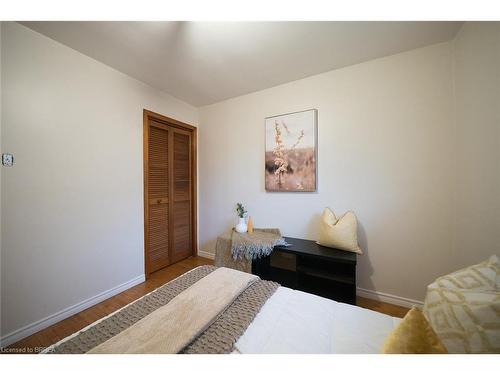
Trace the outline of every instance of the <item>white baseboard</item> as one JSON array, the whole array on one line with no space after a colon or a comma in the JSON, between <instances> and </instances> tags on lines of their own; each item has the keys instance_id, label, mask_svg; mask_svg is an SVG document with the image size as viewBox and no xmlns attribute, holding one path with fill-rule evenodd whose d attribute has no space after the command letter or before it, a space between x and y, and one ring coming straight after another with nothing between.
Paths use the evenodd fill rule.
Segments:
<instances>
[{"instance_id":1,"label":"white baseboard","mask_svg":"<svg viewBox=\"0 0 500 375\"><path fill-rule=\"evenodd\" d=\"M33 334L58 322L82 311L117 294L145 281L145 275L143 274L115 287L101 293L51 315L5 335L0 338L0 347L5 347L22 339Z\"/></svg>"},{"instance_id":2,"label":"white baseboard","mask_svg":"<svg viewBox=\"0 0 500 375\"><path fill-rule=\"evenodd\" d=\"M409 308L413 307L414 305L421 306L423 305L423 301L420 301L398 296L393 295L386 293L378 292L366 289L361 288L357 288L357 294L358 296L375 300Z\"/></svg>"},{"instance_id":3,"label":"white baseboard","mask_svg":"<svg viewBox=\"0 0 500 375\"><path fill-rule=\"evenodd\" d=\"M212 261L215 257L215 254L207 252L200 250L198 250L198 256L205 258L212 259Z\"/></svg>"}]
</instances>

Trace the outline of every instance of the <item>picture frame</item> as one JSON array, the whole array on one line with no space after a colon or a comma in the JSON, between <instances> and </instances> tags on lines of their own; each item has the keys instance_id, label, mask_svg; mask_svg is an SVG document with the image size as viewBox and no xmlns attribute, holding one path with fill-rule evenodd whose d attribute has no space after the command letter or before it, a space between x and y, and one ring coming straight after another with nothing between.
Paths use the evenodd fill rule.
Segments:
<instances>
[{"instance_id":1,"label":"picture frame","mask_svg":"<svg viewBox=\"0 0 500 375\"><path fill-rule=\"evenodd\" d=\"M265 118L265 191L270 192L317 192L317 151L318 147L317 124L318 112L316 108L272 116Z\"/></svg>"}]
</instances>

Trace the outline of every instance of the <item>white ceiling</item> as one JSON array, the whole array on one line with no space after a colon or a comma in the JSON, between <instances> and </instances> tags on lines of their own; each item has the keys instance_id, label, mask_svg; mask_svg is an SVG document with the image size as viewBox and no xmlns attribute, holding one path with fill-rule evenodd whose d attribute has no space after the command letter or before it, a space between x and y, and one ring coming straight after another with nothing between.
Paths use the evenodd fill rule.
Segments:
<instances>
[{"instance_id":1,"label":"white ceiling","mask_svg":"<svg viewBox=\"0 0 500 375\"><path fill-rule=\"evenodd\" d=\"M205 105L338 68L452 39L461 26L461 22L21 22L26 26L148 84L196 106Z\"/></svg>"}]
</instances>

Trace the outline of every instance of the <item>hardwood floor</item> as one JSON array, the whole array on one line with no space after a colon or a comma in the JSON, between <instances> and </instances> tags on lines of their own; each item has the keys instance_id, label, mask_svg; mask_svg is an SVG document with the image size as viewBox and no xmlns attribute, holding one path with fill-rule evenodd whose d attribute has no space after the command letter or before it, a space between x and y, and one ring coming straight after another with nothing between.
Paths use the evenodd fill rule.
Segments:
<instances>
[{"instance_id":1,"label":"hardwood floor","mask_svg":"<svg viewBox=\"0 0 500 375\"><path fill-rule=\"evenodd\" d=\"M37 353L44 348L53 344L65 337L72 334L77 331L148 293L167 282L198 266L208 264L213 264L212 260L200 257L191 257L186 259L151 274L150 278L146 281L81 312L59 322L9 346L6 351L24 353ZM399 317L403 317L409 309L385 303L364 298L358 297L356 302L359 306L390 315Z\"/></svg>"},{"instance_id":2,"label":"hardwood floor","mask_svg":"<svg viewBox=\"0 0 500 375\"><path fill-rule=\"evenodd\" d=\"M370 299L357 296L357 306L358 306L379 312L396 317L403 318L410 309L403 307Z\"/></svg>"}]
</instances>

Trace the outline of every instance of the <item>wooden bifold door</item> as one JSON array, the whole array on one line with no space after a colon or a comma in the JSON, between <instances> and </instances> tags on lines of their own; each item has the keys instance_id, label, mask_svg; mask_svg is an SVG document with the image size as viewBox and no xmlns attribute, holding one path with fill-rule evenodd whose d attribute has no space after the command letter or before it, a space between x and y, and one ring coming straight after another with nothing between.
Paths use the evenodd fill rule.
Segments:
<instances>
[{"instance_id":1,"label":"wooden bifold door","mask_svg":"<svg viewBox=\"0 0 500 375\"><path fill-rule=\"evenodd\" d=\"M145 259L145 270L146 276L157 270L186 258L196 253L196 128L172 119L144 110L144 167Z\"/></svg>"}]
</instances>

